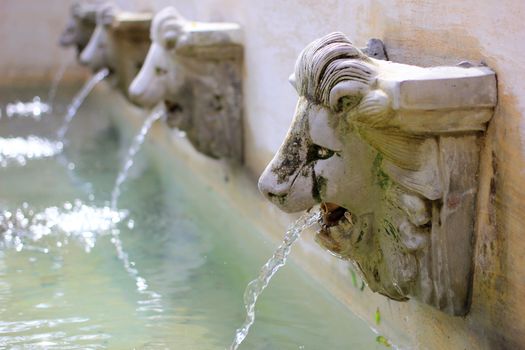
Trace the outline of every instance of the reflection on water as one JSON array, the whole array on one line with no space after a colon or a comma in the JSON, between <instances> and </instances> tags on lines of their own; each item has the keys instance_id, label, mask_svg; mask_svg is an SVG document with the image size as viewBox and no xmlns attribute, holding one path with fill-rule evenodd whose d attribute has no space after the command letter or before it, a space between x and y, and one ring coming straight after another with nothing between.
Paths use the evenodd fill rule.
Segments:
<instances>
[{"instance_id":1,"label":"reflection on water","mask_svg":"<svg viewBox=\"0 0 525 350\"><path fill-rule=\"evenodd\" d=\"M36 96L33 100L29 102L25 102L17 101L13 103L8 103L6 107L6 116L9 118L23 117L24 118L32 118L36 120L41 120L42 115L50 112L51 108L49 104L41 101L40 97Z\"/></svg>"},{"instance_id":2,"label":"reflection on water","mask_svg":"<svg viewBox=\"0 0 525 350\"><path fill-rule=\"evenodd\" d=\"M20 165L25 165L28 160L51 157L61 152L63 147L61 142L50 141L50 140L34 136L30 136L26 138L19 137L9 138L0 138L0 166L4 167L12 163Z\"/></svg>"},{"instance_id":3,"label":"reflection on water","mask_svg":"<svg viewBox=\"0 0 525 350\"><path fill-rule=\"evenodd\" d=\"M116 225L126 217L127 213L123 211L114 211L107 207L98 208L87 205L78 200L73 203L66 202L62 207L49 207L37 213L26 203L20 208L13 210L4 210L0 212L0 233L2 237L0 248L8 248L12 247L20 252L27 244L31 249L35 248L32 244L40 241L47 236L54 234L55 246L60 247L72 240L82 245L87 253L95 246L97 236L116 230Z\"/></svg>"}]
</instances>

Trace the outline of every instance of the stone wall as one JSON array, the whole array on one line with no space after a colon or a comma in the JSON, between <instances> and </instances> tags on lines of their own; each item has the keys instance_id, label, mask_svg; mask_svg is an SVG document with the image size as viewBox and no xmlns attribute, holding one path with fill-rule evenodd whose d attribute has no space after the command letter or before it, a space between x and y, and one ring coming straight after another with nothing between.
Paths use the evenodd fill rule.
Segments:
<instances>
[{"instance_id":1,"label":"stone wall","mask_svg":"<svg viewBox=\"0 0 525 350\"><path fill-rule=\"evenodd\" d=\"M314 1L310 0L198 0L124 0L118 2L129 9L158 10L167 5L175 5L189 19L205 21L232 21L240 23L244 28L245 44L244 88L246 157L248 169L254 179L258 176L280 144L291 121L297 96L287 80L299 52L310 41L331 31L338 30L345 32L359 46L364 45L369 38L376 37L384 40L391 60L424 66L457 63L462 60L483 61L498 73L499 105L489 129L482 162L473 293L471 313L465 318L453 318L414 302L396 303L352 287L346 265L330 257L308 240L299 249L306 269L328 285L329 289L361 316L371 320L377 307L382 311L384 321L378 328L399 342L409 344L419 349L516 349L525 347L525 305L525 242L523 238L525 223L525 90L524 70L525 40L522 19L525 14L525 3L517 0L491 1L339 0ZM49 77L62 60L73 55L73 50L65 51L57 47L58 36L66 20L70 2L58 0L35 1L23 0L3 0L0 4L0 75L10 81L17 77ZM282 215L261 200L259 207L267 207L265 215ZM326 267L320 268L306 260L324 261ZM282 223L289 219L281 216Z\"/></svg>"}]
</instances>

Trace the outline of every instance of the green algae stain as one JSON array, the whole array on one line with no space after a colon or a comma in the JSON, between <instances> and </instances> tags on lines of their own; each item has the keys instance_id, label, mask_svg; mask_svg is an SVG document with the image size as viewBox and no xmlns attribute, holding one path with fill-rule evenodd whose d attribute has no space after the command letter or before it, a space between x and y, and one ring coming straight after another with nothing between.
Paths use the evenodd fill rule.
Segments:
<instances>
[{"instance_id":1,"label":"green algae stain","mask_svg":"<svg viewBox=\"0 0 525 350\"><path fill-rule=\"evenodd\" d=\"M313 182L312 189L312 195L314 199L318 202L322 202L322 197L326 197L327 179L321 176L318 176L317 177L312 167L312 178Z\"/></svg>"},{"instance_id":2,"label":"green algae stain","mask_svg":"<svg viewBox=\"0 0 525 350\"><path fill-rule=\"evenodd\" d=\"M353 284L355 288L359 288L358 287L357 277L355 271L351 270L351 275Z\"/></svg>"},{"instance_id":3,"label":"green algae stain","mask_svg":"<svg viewBox=\"0 0 525 350\"><path fill-rule=\"evenodd\" d=\"M391 345L387 338L381 335L380 335L376 337L376 342L382 345L383 345L388 348L391 348Z\"/></svg>"},{"instance_id":4,"label":"green algae stain","mask_svg":"<svg viewBox=\"0 0 525 350\"><path fill-rule=\"evenodd\" d=\"M376 325L379 325L381 322L381 316L379 308L377 308L375 314L375 321Z\"/></svg>"},{"instance_id":5,"label":"green algae stain","mask_svg":"<svg viewBox=\"0 0 525 350\"><path fill-rule=\"evenodd\" d=\"M391 183L390 177L383 171L381 165L382 167L383 155L379 152L374 160L372 168L373 174L375 175L377 184L379 185L381 189L385 190L390 187Z\"/></svg>"}]
</instances>

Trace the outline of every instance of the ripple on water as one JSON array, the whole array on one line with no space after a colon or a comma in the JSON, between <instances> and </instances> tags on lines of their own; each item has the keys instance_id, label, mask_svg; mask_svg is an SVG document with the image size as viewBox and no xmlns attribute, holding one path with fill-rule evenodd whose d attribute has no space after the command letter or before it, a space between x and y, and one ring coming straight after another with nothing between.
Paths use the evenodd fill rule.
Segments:
<instances>
[{"instance_id":1,"label":"ripple on water","mask_svg":"<svg viewBox=\"0 0 525 350\"><path fill-rule=\"evenodd\" d=\"M103 343L112 336L93 327L79 327L89 322L89 318L79 317L70 317L68 318L43 319L35 320L24 320L9 322L0 322L0 346L5 347L12 347L21 346L28 348L49 349L99 349L106 348ZM88 331L82 334L71 335L64 331L65 327L71 327L75 329Z\"/></svg>"}]
</instances>

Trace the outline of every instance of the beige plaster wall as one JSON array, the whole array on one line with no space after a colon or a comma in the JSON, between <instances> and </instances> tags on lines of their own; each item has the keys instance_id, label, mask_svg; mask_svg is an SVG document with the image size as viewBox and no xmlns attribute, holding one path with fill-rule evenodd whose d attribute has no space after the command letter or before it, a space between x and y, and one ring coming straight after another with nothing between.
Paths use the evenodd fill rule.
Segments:
<instances>
[{"instance_id":1,"label":"beige plaster wall","mask_svg":"<svg viewBox=\"0 0 525 350\"><path fill-rule=\"evenodd\" d=\"M66 22L69 11L69 0L47 0L43 1L33 0L1 0L0 5L0 78L2 83L9 83L24 82L28 80L49 80L65 61L74 65L74 50L59 50L58 45L59 36ZM69 73L74 72L70 69Z\"/></svg>"},{"instance_id":2,"label":"beige plaster wall","mask_svg":"<svg viewBox=\"0 0 525 350\"><path fill-rule=\"evenodd\" d=\"M453 318L414 302L402 303L390 302L382 297L352 287L347 266L321 251L307 238L297 254L303 257L304 265L317 278L329 284L328 288L365 319L372 320L375 309L380 307L384 321L378 328L389 336L418 349L525 349L525 264L525 78L525 30L522 25L525 14L525 2L518 0L449 0L435 1L413 0L263 0L121 0L120 4L130 9L158 10L167 5L174 5L190 19L209 21L234 21L242 24L245 33L245 125L247 166L252 178L246 186L254 186L254 180L275 152L286 132L293 114L296 96L287 80L299 51L310 41L331 31L338 30L345 32L359 45L364 45L370 37L384 39L391 60L420 65L454 64L462 60L484 61L498 73L499 105L489 130L482 164L473 295L471 313L465 318ZM1 0L0 8L0 77L48 76L73 52L59 49L56 43L68 12L69 0ZM291 219L280 214L254 194L250 197L262 217L276 217L283 224ZM206 164L195 169L206 169Z\"/></svg>"}]
</instances>

